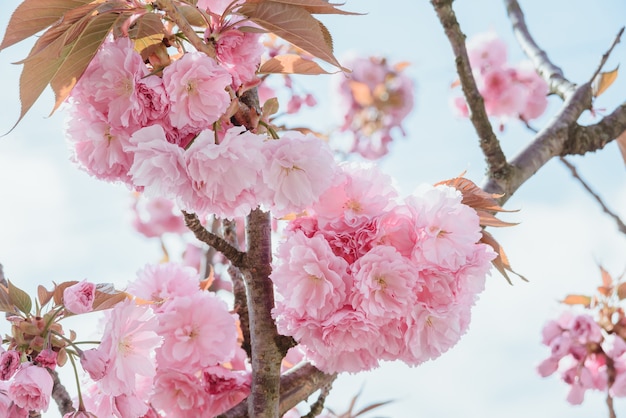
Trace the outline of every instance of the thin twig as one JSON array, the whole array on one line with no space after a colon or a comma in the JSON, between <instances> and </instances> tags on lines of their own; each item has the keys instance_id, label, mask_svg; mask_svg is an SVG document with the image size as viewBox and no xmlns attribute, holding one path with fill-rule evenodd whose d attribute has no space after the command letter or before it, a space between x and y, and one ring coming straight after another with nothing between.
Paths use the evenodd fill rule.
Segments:
<instances>
[{"instance_id":1,"label":"thin twig","mask_svg":"<svg viewBox=\"0 0 626 418\"><path fill-rule=\"evenodd\" d=\"M626 102L619 106L610 114L601 119L598 123L587 126L581 126L577 125L573 128L565 145L560 155L563 156L576 154L581 155L591 151L595 151L604 148L604 146L616 138L626 130Z\"/></svg>"},{"instance_id":2,"label":"thin twig","mask_svg":"<svg viewBox=\"0 0 626 418\"><path fill-rule=\"evenodd\" d=\"M626 234L626 224L614 213L607 207L601 198L580 176L577 171L576 167L563 157L559 157L560 161L569 169L572 175L583 187L599 204L604 212L615 220L619 231Z\"/></svg>"},{"instance_id":3,"label":"thin twig","mask_svg":"<svg viewBox=\"0 0 626 418\"><path fill-rule=\"evenodd\" d=\"M216 58L216 52L214 46L209 43L205 43L199 36L183 15L179 11L175 4L175 0L156 0L153 4L160 10L164 11L169 18L174 22L192 45L198 50L213 58Z\"/></svg>"},{"instance_id":4,"label":"thin twig","mask_svg":"<svg viewBox=\"0 0 626 418\"><path fill-rule=\"evenodd\" d=\"M194 234L196 238L219 251L223 253L226 258L235 266L239 268L243 268L246 267L247 260L246 253L239 250L221 237L208 231L200 222L200 221L196 214L182 211L184 216L186 225Z\"/></svg>"},{"instance_id":5,"label":"thin twig","mask_svg":"<svg viewBox=\"0 0 626 418\"><path fill-rule=\"evenodd\" d=\"M484 101L478 90L469 61L465 44L466 37L461 30L452 7L452 0L432 0L431 2L437 14L454 53L457 71L463 92L467 102L471 120L480 140L480 145L487 163L489 177L500 179L508 175L509 167L499 142L494 132L485 109Z\"/></svg>"},{"instance_id":6,"label":"thin twig","mask_svg":"<svg viewBox=\"0 0 626 418\"><path fill-rule=\"evenodd\" d=\"M596 70L590 80L592 83L604 66L608 60L611 53L617 44L620 42L622 34L624 33L625 27L622 27L619 31L609 49L603 55L599 64Z\"/></svg>"},{"instance_id":7,"label":"thin twig","mask_svg":"<svg viewBox=\"0 0 626 418\"><path fill-rule=\"evenodd\" d=\"M566 79L561 68L552 63L545 51L538 46L529 31L525 21L524 15L517 1L518 0L505 0L505 3L508 15L513 27L513 31L523 51L533 63L535 68L548 84L551 92L557 94L564 100L575 90L575 85Z\"/></svg>"}]
</instances>

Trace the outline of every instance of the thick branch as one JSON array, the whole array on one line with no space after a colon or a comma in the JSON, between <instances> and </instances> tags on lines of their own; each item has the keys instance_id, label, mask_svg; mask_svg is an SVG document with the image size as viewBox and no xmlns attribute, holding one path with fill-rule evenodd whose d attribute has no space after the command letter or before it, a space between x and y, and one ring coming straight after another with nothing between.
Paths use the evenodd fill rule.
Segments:
<instances>
[{"instance_id":1,"label":"thick branch","mask_svg":"<svg viewBox=\"0 0 626 418\"><path fill-rule=\"evenodd\" d=\"M201 224L199 219L196 214L184 212L183 213L187 227L193 232L197 239L205 243L223 253L226 258L235 266L239 268L242 268L246 266L246 253L240 251L229 243L224 239L210 232Z\"/></svg>"},{"instance_id":2,"label":"thick branch","mask_svg":"<svg viewBox=\"0 0 626 418\"><path fill-rule=\"evenodd\" d=\"M608 143L617 137L626 130L626 102L616 108L612 113L606 116L599 122L593 125L585 126L574 126L561 154L563 156L575 154L582 155L588 152L601 149Z\"/></svg>"},{"instance_id":3,"label":"thick branch","mask_svg":"<svg viewBox=\"0 0 626 418\"><path fill-rule=\"evenodd\" d=\"M461 30L452 7L452 0L431 0L433 5L451 45L455 58L456 66L463 92L467 102L472 122L480 140L480 146L485 156L488 168L489 177L500 178L508 176L509 167L505 156L495 135L484 106L484 101L478 90L469 61L465 44L465 36Z\"/></svg>"},{"instance_id":4,"label":"thick branch","mask_svg":"<svg viewBox=\"0 0 626 418\"><path fill-rule=\"evenodd\" d=\"M216 58L216 51L212 44L204 42L198 35L193 27L189 23L185 17L179 11L175 4L175 0L156 0L153 4L160 10L164 11L169 18L174 22L192 45L198 50L213 58Z\"/></svg>"},{"instance_id":5,"label":"thick branch","mask_svg":"<svg viewBox=\"0 0 626 418\"><path fill-rule=\"evenodd\" d=\"M53 386L52 397L55 401L61 414L64 415L75 410L72 400L69 394L64 386L61 382L58 373L55 371L48 369L49 372L53 379Z\"/></svg>"},{"instance_id":6,"label":"thick branch","mask_svg":"<svg viewBox=\"0 0 626 418\"><path fill-rule=\"evenodd\" d=\"M243 272L246 286L250 327L250 340L252 348L251 366L253 371L251 393L248 399L248 415L257 418L275 418L279 416L280 383L280 369L283 356L278 344L280 338L271 314L274 304L273 284L269 277L271 270L271 222L269 213L256 209L248 215L246 230L246 238L248 249L249 265Z\"/></svg>"},{"instance_id":7,"label":"thick branch","mask_svg":"<svg viewBox=\"0 0 626 418\"><path fill-rule=\"evenodd\" d=\"M575 90L575 85L565 78L562 70L551 62L545 51L538 46L531 35L526 25L524 15L517 1L518 0L505 0L508 15L513 27L513 30L520 45L525 53L533 63L535 68L541 76L545 79L549 86L551 93L555 93L565 100Z\"/></svg>"},{"instance_id":8,"label":"thick branch","mask_svg":"<svg viewBox=\"0 0 626 418\"><path fill-rule=\"evenodd\" d=\"M553 118L544 129L537 134L533 142L511 161L512 169L509 176L503 179L490 178L483 187L484 191L505 195L499 200L501 205L527 180L553 157L560 155L569 136L570 131L584 110L589 109L591 105L592 95L590 83L586 83L576 88L573 94L568 97L560 111Z\"/></svg>"},{"instance_id":9,"label":"thick branch","mask_svg":"<svg viewBox=\"0 0 626 418\"><path fill-rule=\"evenodd\" d=\"M332 383L336 378L337 374L327 374L322 372L309 363L301 363L288 371L281 377L280 384L280 400L279 413L281 416L318 390ZM222 418L248 418L249 416L245 406L245 402L242 403L219 417Z\"/></svg>"}]
</instances>

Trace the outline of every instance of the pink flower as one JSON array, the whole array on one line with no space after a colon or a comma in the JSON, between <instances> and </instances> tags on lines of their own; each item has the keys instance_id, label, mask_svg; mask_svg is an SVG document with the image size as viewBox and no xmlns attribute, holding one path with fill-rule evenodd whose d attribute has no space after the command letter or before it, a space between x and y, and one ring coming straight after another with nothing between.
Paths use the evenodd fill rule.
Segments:
<instances>
[{"instance_id":1,"label":"pink flower","mask_svg":"<svg viewBox=\"0 0 626 418\"><path fill-rule=\"evenodd\" d=\"M76 411L72 412L69 412L64 415L63 418L98 418L96 415L90 412L84 411Z\"/></svg>"},{"instance_id":2,"label":"pink flower","mask_svg":"<svg viewBox=\"0 0 626 418\"><path fill-rule=\"evenodd\" d=\"M524 85L528 92L526 102L524 107L520 113L521 118L526 121L537 118L544 113L548 105L547 96L549 92L549 88L547 83L536 71L530 62L523 62L517 69L517 80Z\"/></svg>"},{"instance_id":3,"label":"pink flower","mask_svg":"<svg viewBox=\"0 0 626 418\"><path fill-rule=\"evenodd\" d=\"M550 357L540 363L537 367L537 371L541 377L546 377L552 374L557 371L559 363L558 359Z\"/></svg>"},{"instance_id":4,"label":"pink flower","mask_svg":"<svg viewBox=\"0 0 626 418\"><path fill-rule=\"evenodd\" d=\"M213 294L206 292L200 292L191 296L177 297L170 301L166 306L164 312L159 314L159 324L158 333L164 337L163 345L157 350L157 358L159 367L172 368L182 372L192 373L200 368L227 361L234 355L237 344L237 331L234 316L229 313L226 303Z\"/></svg>"},{"instance_id":5,"label":"pink flower","mask_svg":"<svg viewBox=\"0 0 626 418\"><path fill-rule=\"evenodd\" d=\"M352 306L356 309L363 310L369 318L384 318L389 319L406 317L417 300L416 292L421 289L421 285L417 283L418 272L417 267L404 257L391 246L380 245L375 247L356 261L352 268L356 293L352 300Z\"/></svg>"},{"instance_id":6,"label":"pink flower","mask_svg":"<svg viewBox=\"0 0 626 418\"><path fill-rule=\"evenodd\" d=\"M475 210L461 203L462 198L461 193L452 187L423 185L411 196L405 200L413 212L417 222L416 226L419 230L417 244L414 251L415 261L419 263L428 263L439 268L443 268L455 271L465 264L469 258L473 256L476 244L481 238L481 230L478 216Z\"/></svg>"},{"instance_id":7,"label":"pink flower","mask_svg":"<svg viewBox=\"0 0 626 418\"><path fill-rule=\"evenodd\" d=\"M528 90L524 85L518 82L516 70L508 68L496 68L488 71L483 75L480 92L484 99L486 109L488 114L494 116L499 116L518 117L525 107L528 99Z\"/></svg>"},{"instance_id":8,"label":"pink flower","mask_svg":"<svg viewBox=\"0 0 626 418\"><path fill-rule=\"evenodd\" d=\"M174 262L154 264L147 265L137 273L137 278L128 287L128 291L134 295L147 301L160 302L165 302L177 297L187 296L191 296L200 291L199 286L199 277L197 271L190 267L186 267Z\"/></svg>"},{"instance_id":9,"label":"pink flower","mask_svg":"<svg viewBox=\"0 0 626 418\"><path fill-rule=\"evenodd\" d=\"M161 341L161 337L156 333L157 323L156 318L147 306L137 306L134 301L127 299L114 307L111 311L103 335L102 341L99 349L109 357L105 375L98 382L104 392L114 396L130 393L134 390L137 375L150 377L155 375L155 366L152 358L152 354Z\"/></svg>"},{"instance_id":10,"label":"pink flower","mask_svg":"<svg viewBox=\"0 0 626 418\"><path fill-rule=\"evenodd\" d=\"M167 141L163 128L159 125L154 125L135 131L129 140L129 149L134 155L132 165L128 171L135 186L142 187L146 196L170 198L180 200L188 199L191 194L191 186L183 156L184 152L182 148Z\"/></svg>"},{"instance_id":11,"label":"pink flower","mask_svg":"<svg viewBox=\"0 0 626 418\"><path fill-rule=\"evenodd\" d=\"M67 310L75 314L80 314L90 312L93 310L93 303L95 298L96 284L84 280L64 289L63 296L63 303Z\"/></svg>"},{"instance_id":12,"label":"pink flower","mask_svg":"<svg viewBox=\"0 0 626 418\"><path fill-rule=\"evenodd\" d=\"M282 216L292 212L300 212L318 201L320 195L331 185L337 170L337 166L330 149L325 142L311 134L304 135L296 131L288 131L283 134L280 140L269 141L265 143L262 149L268 162L263 172L263 180L272 194L269 204L270 209L275 216Z\"/></svg>"},{"instance_id":13,"label":"pink flower","mask_svg":"<svg viewBox=\"0 0 626 418\"><path fill-rule=\"evenodd\" d=\"M575 317L570 329L572 338L583 344L590 342L594 342L598 343L602 341L602 329L590 315L584 314L580 314Z\"/></svg>"},{"instance_id":14,"label":"pink flower","mask_svg":"<svg viewBox=\"0 0 626 418\"><path fill-rule=\"evenodd\" d=\"M215 47L218 60L223 67L227 68L233 78L233 87L237 88L241 85L250 82L254 79L261 60L261 56L265 50L261 42L259 33L243 32L237 29L231 29L215 34L208 34L209 39L215 41Z\"/></svg>"},{"instance_id":15,"label":"pink flower","mask_svg":"<svg viewBox=\"0 0 626 418\"><path fill-rule=\"evenodd\" d=\"M74 104L70 109L70 115L67 123L66 134L73 149L72 160L78 164L91 175L99 179L112 182L119 181L129 183L128 171L132 164L132 154L126 151L130 132L113 126L106 120L105 116L90 105Z\"/></svg>"},{"instance_id":16,"label":"pink flower","mask_svg":"<svg viewBox=\"0 0 626 418\"><path fill-rule=\"evenodd\" d=\"M20 364L20 353L14 350L9 350L2 353L0 357L0 380L5 381L9 380L14 374L17 370Z\"/></svg>"},{"instance_id":17,"label":"pink flower","mask_svg":"<svg viewBox=\"0 0 626 418\"><path fill-rule=\"evenodd\" d=\"M203 130L209 128L211 124L218 120L231 103L230 96L224 89L231 84L232 78L228 71L217 64L215 60L199 52L188 52L165 68L163 72L164 89L168 92L170 101L170 121L173 126L179 128L191 126L199 130Z\"/></svg>"},{"instance_id":18,"label":"pink flower","mask_svg":"<svg viewBox=\"0 0 626 418\"><path fill-rule=\"evenodd\" d=\"M199 411L204 409L207 398L201 379L196 374L190 373L186 373L172 369L161 370L160 368L154 380L154 388L150 400L153 406L163 411L169 416L183 417L195 413L199 416Z\"/></svg>"},{"instance_id":19,"label":"pink flower","mask_svg":"<svg viewBox=\"0 0 626 418\"><path fill-rule=\"evenodd\" d=\"M365 164L352 163L340 165L344 175L339 176L336 183L324 192L314 207L320 225L324 226L328 223L345 223L353 226L362 222L366 219L379 215L393 206L397 193L390 177L382 172L373 164Z\"/></svg>"},{"instance_id":20,"label":"pink flower","mask_svg":"<svg viewBox=\"0 0 626 418\"><path fill-rule=\"evenodd\" d=\"M53 387L53 380L46 368L35 366L29 363L24 363L16 372L9 386L9 396L16 405L27 410L42 411L47 411Z\"/></svg>"},{"instance_id":21,"label":"pink flower","mask_svg":"<svg viewBox=\"0 0 626 418\"><path fill-rule=\"evenodd\" d=\"M35 360L38 366L50 369L51 370L55 370L57 363L57 352L50 349L51 348L46 348L39 353L36 357Z\"/></svg>"},{"instance_id":22,"label":"pink flower","mask_svg":"<svg viewBox=\"0 0 626 418\"><path fill-rule=\"evenodd\" d=\"M251 377L250 373L246 371L234 371L218 365L204 368L202 371L205 392L209 395L209 401L207 407L207 413L211 416L222 414L245 399L250 394Z\"/></svg>"},{"instance_id":23,"label":"pink flower","mask_svg":"<svg viewBox=\"0 0 626 418\"><path fill-rule=\"evenodd\" d=\"M261 170L267 162L260 149L263 138L240 127L236 127L228 130L219 144L215 143L214 132L208 130L201 132L186 153L187 168L192 181L194 197L183 202L183 207L195 212L212 213L219 217L230 218L245 216L260 203L257 189L260 185Z\"/></svg>"},{"instance_id":24,"label":"pink flower","mask_svg":"<svg viewBox=\"0 0 626 418\"><path fill-rule=\"evenodd\" d=\"M166 233L182 234L188 231L183 218L179 210L175 210L174 204L171 200L161 197L154 197L150 199L145 197L137 196L132 208L135 216L133 220L133 225L137 231L149 238L155 237L159 237Z\"/></svg>"},{"instance_id":25,"label":"pink flower","mask_svg":"<svg viewBox=\"0 0 626 418\"><path fill-rule=\"evenodd\" d=\"M505 42L499 38L495 32L488 32L476 35L470 38L467 42L467 51L471 67L481 72L491 68L500 68L507 62L507 46Z\"/></svg>"},{"instance_id":26,"label":"pink flower","mask_svg":"<svg viewBox=\"0 0 626 418\"><path fill-rule=\"evenodd\" d=\"M352 287L352 282L347 273L348 264L341 258L335 255L324 238L318 235L308 238L300 230L292 234L279 247L277 261L270 276L281 298L277 303L287 306L302 315L307 315L312 318L323 319L333 311L342 307L346 302L347 292Z\"/></svg>"},{"instance_id":27,"label":"pink flower","mask_svg":"<svg viewBox=\"0 0 626 418\"><path fill-rule=\"evenodd\" d=\"M81 351L80 358L81 366L90 376L95 381L100 380L106 374L109 362L109 356L102 349L98 348L92 349Z\"/></svg>"}]
</instances>

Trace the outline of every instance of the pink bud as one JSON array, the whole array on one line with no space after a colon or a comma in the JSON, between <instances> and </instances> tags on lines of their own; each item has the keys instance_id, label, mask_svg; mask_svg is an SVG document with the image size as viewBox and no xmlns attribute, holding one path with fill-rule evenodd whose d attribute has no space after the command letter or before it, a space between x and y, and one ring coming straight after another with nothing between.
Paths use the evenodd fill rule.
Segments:
<instances>
[{"instance_id":1,"label":"pink bud","mask_svg":"<svg viewBox=\"0 0 626 418\"><path fill-rule=\"evenodd\" d=\"M93 311L93 304L95 297L95 284L83 280L83 281L66 288L63 293L63 302L67 310L75 314L79 314Z\"/></svg>"},{"instance_id":2,"label":"pink bud","mask_svg":"<svg viewBox=\"0 0 626 418\"><path fill-rule=\"evenodd\" d=\"M57 352L50 349L45 349L38 354L35 360L40 366L50 368L48 369L54 370L57 364Z\"/></svg>"},{"instance_id":3,"label":"pink bud","mask_svg":"<svg viewBox=\"0 0 626 418\"><path fill-rule=\"evenodd\" d=\"M102 379L106 373L108 367L109 359L104 352L98 349L90 349L82 352L80 358L81 364L84 370L89 374L91 378L95 381Z\"/></svg>"},{"instance_id":4,"label":"pink bud","mask_svg":"<svg viewBox=\"0 0 626 418\"><path fill-rule=\"evenodd\" d=\"M16 371L20 364L20 354L14 350L10 350L3 353L0 357L0 380L9 380L13 375Z\"/></svg>"}]
</instances>

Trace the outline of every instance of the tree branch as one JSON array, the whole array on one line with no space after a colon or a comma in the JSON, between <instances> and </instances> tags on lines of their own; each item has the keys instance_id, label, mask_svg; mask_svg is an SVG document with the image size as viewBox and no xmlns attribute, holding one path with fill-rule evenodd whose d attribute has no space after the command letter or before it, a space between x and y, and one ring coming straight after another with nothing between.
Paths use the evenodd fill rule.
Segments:
<instances>
[{"instance_id":1,"label":"tree branch","mask_svg":"<svg viewBox=\"0 0 626 418\"><path fill-rule=\"evenodd\" d=\"M546 52L537 45L530 33L527 27L523 13L517 1L518 0L505 0L505 3L508 15L513 27L513 31L522 49L532 62L535 68L541 76L545 79L549 86L550 92L558 95L565 100L574 90L576 86L564 77L563 71L558 66L554 65L548 57Z\"/></svg>"},{"instance_id":2,"label":"tree branch","mask_svg":"<svg viewBox=\"0 0 626 418\"><path fill-rule=\"evenodd\" d=\"M61 414L64 415L70 412L75 411L72 400L69 394L64 386L61 382L58 374L56 371L48 369L49 372L53 379L53 384L52 397L55 401Z\"/></svg>"},{"instance_id":3,"label":"tree branch","mask_svg":"<svg viewBox=\"0 0 626 418\"><path fill-rule=\"evenodd\" d=\"M269 277L271 270L271 222L269 213L256 208L248 215L246 230L247 251L249 259L248 267L242 270L246 286L250 327L250 340L252 348L251 366L253 370L251 392L247 402L249 416L257 418L278 418L280 394L280 369L283 356L277 344L280 338L271 314L274 304L273 284Z\"/></svg>"},{"instance_id":4,"label":"tree branch","mask_svg":"<svg viewBox=\"0 0 626 418\"><path fill-rule=\"evenodd\" d=\"M533 141L517 156L511 162L512 169L509 176L503 179L489 178L482 188L489 193L504 194L499 200L500 205L504 204L517 189L553 157L561 154L565 144L569 137L569 133L584 110L591 108L592 93L590 83L585 83L575 89L574 93L569 96L560 110L544 129L540 130Z\"/></svg>"},{"instance_id":5,"label":"tree branch","mask_svg":"<svg viewBox=\"0 0 626 418\"><path fill-rule=\"evenodd\" d=\"M575 154L582 155L588 152L604 148L605 145L613 140L626 130L626 102L619 106L610 114L594 125L582 126L577 125L572 128L568 139L562 151L559 155L563 156Z\"/></svg>"},{"instance_id":6,"label":"tree branch","mask_svg":"<svg viewBox=\"0 0 626 418\"><path fill-rule=\"evenodd\" d=\"M221 237L208 231L200 222L200 221L196 214L182 211L187 226L194 234L198 240L205 243L223 253L226 258L235 266L239 268L244 268L247 264L247 260L246 253L239 250Z\"/></svg>"},{"instance_id":7,"label":"tree branch","mask_svg":"<svg viewBox=\"0 0 626 418\"><path fill-rule=\"evenodd\" d=\"M505 156L495 135L484 106L484 101L478 90L469 61L465 44L465 36L461 30L452 7L452 0L431 0L433 5L451 45L455 58L456 66L464 95L468 105L471 120L480 140L480 146L486 159L489 177L500 179L508 176L510 169Z\"/></svg>"},{"instance_id":8,"label":"tree branch","mask_svg":"<svg viewBox=\"0 0 626 418\"><path fill-rule=\"evenodd\" d=\"M279 415L281 416L318 390L331 384L336 378L338 374L328 374L324 373L309 363L302 362L289 370L281 377L280 384L280 398ZM244 401L218 418L249 418L248 414L245 401Z\"/></svg>"},{"instance_id":9,"label":"tree branch","mask_svg":"<svg viewBox=\"0 0 626 418\"><path fill-rule=\"evenodd\" d=\"M600 205L604 212L615 220L619 231L626 234L626 224L614 213L610 210L608 208L598 194L594 192L592 188L580 177L577 171L575 166L568 161L564 157L560 157L560 161L569 169L573 177L579 181L583 187Z\"/></svg>"}]
</instances>

